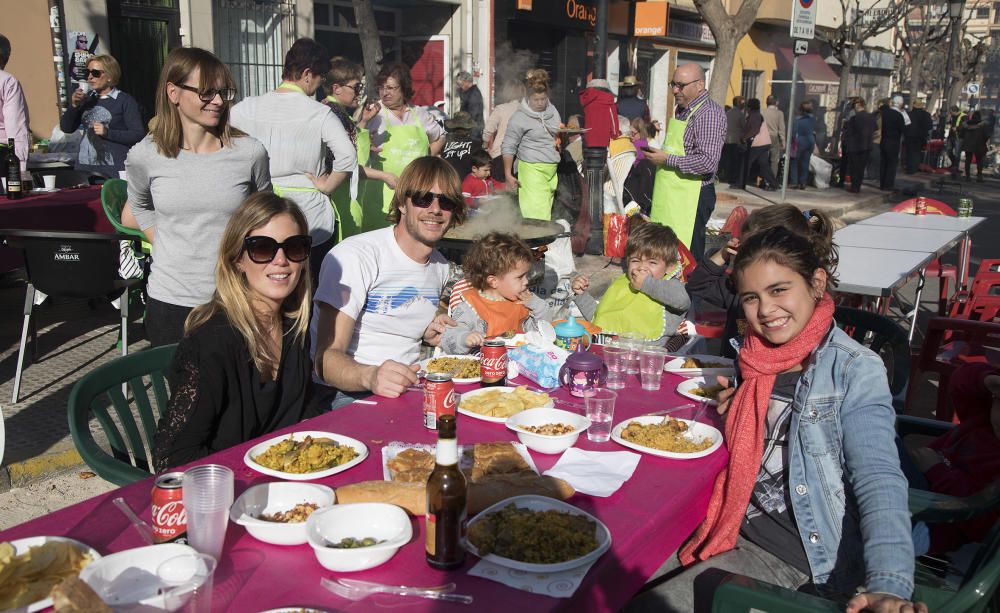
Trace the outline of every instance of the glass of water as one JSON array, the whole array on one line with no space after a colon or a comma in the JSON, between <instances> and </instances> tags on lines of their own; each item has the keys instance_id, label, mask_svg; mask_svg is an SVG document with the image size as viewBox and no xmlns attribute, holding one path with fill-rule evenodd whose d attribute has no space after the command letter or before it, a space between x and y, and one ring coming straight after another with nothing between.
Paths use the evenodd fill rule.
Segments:
<instances>
[{"instance_id":1,"label":"glass of water","mask_svg":"<svg viewBox=\"0 0 1000 613\"><path fill-rule=\"evenodd\" d=\"M607 442L610 438L613 417L617 393L605 388L595 388L593 395L585 397L585 405L586 417L590 420L591 424L587 431L588 439L594 442Z\"/></svg>"},{"instance_id":2,"label":"glass of water","mask_svg":"<svg viewBox=\"0 0 1000 613\"><path fill-rule=\"evenodd\" d=\"M621 346L617 343L606 344L603 349L603 355L605 364L608 370L607 379L607 387L611 389L622 389L625 387L627 349Z\"/></svg>"}]
</instances>

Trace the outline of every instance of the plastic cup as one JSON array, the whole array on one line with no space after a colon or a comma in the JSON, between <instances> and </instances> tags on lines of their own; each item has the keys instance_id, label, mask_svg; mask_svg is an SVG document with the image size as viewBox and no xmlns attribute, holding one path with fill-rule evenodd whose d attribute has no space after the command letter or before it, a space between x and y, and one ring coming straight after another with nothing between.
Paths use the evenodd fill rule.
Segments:
<instances>
[{"instance_id":1,"label":"plastic cup","mask_svg":"<svg viewBox=\"0 0 1000 613\"><path fill-rule=\"evenodd\" d=\"M591 396L584 397L586 417L592 422L587 431L588 439L593 442L607 442L610 438L617 392L604 388L596 388Z\"/></svg>"},{"instance_id":2,"label":"plastic cup","mask_svg":"<svg viewBox=\"0 0 1000 613\"><path fill-rule=\"evenodd\" d=\"M644 347L639 353L640 371L641 387L645 390L660 390L664 365L667 355L666 349L658 347Z\"/></svg>"},{"instance_id":3,"label":"plastic cup","mask_svg":"<svg viewBox=\"0 0 1000 613\"><path fill-rule=\"evenodd\" d=\"M618 342L626 351L626 374L639 374L638 351L642 346L642 342L636 335L627 333L619 335Z\"/></svg>"},{"instance_id":4,"label":"plastic cup","mask_svg":"<svg viewBox=\"0 0 1000 613\"><path fill-rule=\"evenodd\" d=\"M627 355L627 350L617 344L605 345L603 352L604 361L608 369L607 380L607 387L611 389L623 389L625 386L625 382L627 367L626 361Z\"/></svg>"},{"instance_id":5,"label":"plastic cup","mask_svg":"<svg viewBox=\"0 0 1000 613\"><path fill-rule=\"evenodd\" d=\"M119 178L122 180L126 180L127 182L127 171L123 170L122 171L118 171Z\"/></svg>"},{"instance_id":6,"label":"plastic cup","mask_svg":"<svg viewBox=\"0 0 1000 613\"><path fill-rule=\"evenodd\" d=\"M56 185L56 175L43 175L43 182L45 189L50 190L55 189Z\"/></svg>"},{"instance_id":7,"label":"plastic cup","mask_svg":"<svg viewBox=\"0 0 1000 613\"><path fill-rule=\"evenodd\" d=\"M199 552L220 560L228 524L229 510L234 498L234 475L231 469L221 465L209 464L192 468L185 472L183 480L183 500L187 517L188 539L189 545Z\"/></svg>"},{"instance_id":8,"label":"plastic cup","mask_svg":"<svg viewBox=\"0 0 1000 613\"><path fill-rule=\"evenodd\" d=\"M211 609L211 602L213 583L213 575L217 565L216 559L206 554L198 554L182 555L167 559L157 569L157 576L166 587L163 596L166 610L184 613L209 613Z\"/></svg>"},{"instance_id":9,"label":"plastic cup","mask_svg":"<svg viewBox=\"0 0 1000 613\"><path fill-rule=\"evenodd\" d=\"M92 89L91 85L86 80L78 82L78 87L84 94L88 94Z\"/></svg>"}]
</instances>

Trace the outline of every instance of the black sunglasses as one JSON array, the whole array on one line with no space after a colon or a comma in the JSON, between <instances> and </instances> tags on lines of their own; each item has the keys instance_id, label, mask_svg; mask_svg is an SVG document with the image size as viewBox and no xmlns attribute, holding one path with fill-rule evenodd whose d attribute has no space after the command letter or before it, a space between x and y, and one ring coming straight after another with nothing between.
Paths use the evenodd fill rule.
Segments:
<instances>
[{"instance_id":1,"label":"black sunglasses","mask_svg":"<svg viewBox=\"0 0 1000 613\"><path fill-rule=\"evenodd\" d=\"M428 208L436 197L441 210L449 212L453 211L461 205L443 194L431 192L420 192L418 193L410 193L408 196L413 205L422 208Z\"/></svg>"},{"instance_id":2,"label":"black sunglasses","mask_svg":"<svg viewBox=\"0 0 1000 613\"><path fill-rule=\"evenodd\" d=\"M97 69L88 69L84 71L85 76L93 76L94 78L98 78L102 77L105 71Z\"/></svg>"},{"instance_id":3,"label":"black sunglasses","mask_svg":"<svg viewBox=\"0 0 1000 613\"><path fill-rule=\"evenodd\" d=\"M279 249L283 250L286 258L293 262L302 262L309 258L312 241L311 237L307 235L296 235L288 238L283 242L279 243L274 238L266 236L249 236L244 238L244 249L252 262L260 264L269 263L275 258Z\"/></svg>"},{"instance_id":4,"label":"black sunglasses","mask_svg":"<svg viewBox=\"0 0 1000 613\"><path fill-rule=\"evenodd\" d=\"M351 89L355 92L355 95L360 95L362 91L363 91L365 87L363 82L360 82L354 85L348 85L344 83L338 83L337 85Z\"/></svg>"},{"instance_id":5,"label":"black sunglasses","mask_svg":"<svg viewBox=\"0 0 1000 613\"><path fill-rule=\"evenodd\" d=\"M228 88L200 90L197 88L184 84L175 84L177 87L197 94L200 100L207 103L213 101L217 95L221 96L222 100L226 102L234 100L236 95L236 89Z\"/></svg>"}]
</instances>

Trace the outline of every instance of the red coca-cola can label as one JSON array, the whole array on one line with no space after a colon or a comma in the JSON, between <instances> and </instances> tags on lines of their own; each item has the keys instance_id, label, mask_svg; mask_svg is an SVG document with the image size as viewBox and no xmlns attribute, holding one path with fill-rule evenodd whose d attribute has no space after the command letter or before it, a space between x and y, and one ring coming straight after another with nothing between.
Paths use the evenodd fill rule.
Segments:
<instances>
[{"instance_id":1,"label":"red coca-cola can label","mask_svg":"<svg viewBox=\"0 0 1000 613\"><path fill-rule=\"evenodd\" d=\"M926 198L921 196L917 198L915 205L915 215L926 215L927 209L927 203Z\"/></svg>"},{"instance_id":2,"label":"red coca-cola can label","mask_svg":"<svg viewBox=\"0 0 1000 613\"><path fill-rule=\"evenodd\" d=\"M425 427L429 429L437 429L437 420L441 415L450 414L455 415L455 389L451 374L443 373L430 373L425 377L423 405L423 419Z\"/></svg>"},{"instance_id":3,"label":"red coca-cola can label","mask_svg":"<svg viewBox=\"0 0 1000 613\"><path fill-rule=\"evenodd\" d=\"M153 535L155 543L180 542L186 542L186 514L183 502L183 472L172 472L160 475L155 479L152 494L152 527Z\"/></svg>"},{"instance_id":4,"label":"red coca-cola can label","mask_svg":"<svg viewBox=\"0 0 1000 613\"><path fill-rule=\"evenodd\" d=\"M482 344L481 367L481 386L503 386L506 381L508 360L506 342L502 339L489 339Z\"/></svg>"}]
</instances>

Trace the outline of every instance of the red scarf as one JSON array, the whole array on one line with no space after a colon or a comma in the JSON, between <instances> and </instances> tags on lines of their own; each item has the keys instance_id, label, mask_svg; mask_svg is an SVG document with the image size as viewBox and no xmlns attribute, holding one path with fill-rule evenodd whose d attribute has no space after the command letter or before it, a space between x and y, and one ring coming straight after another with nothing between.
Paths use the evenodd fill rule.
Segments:
<instances>
[{"instance_id":1,"label":"red scarf","mask_svg":"<svg viewBox=\"0 0 1000 613\"><path fill-rule=\"evenodd\" d=\"M829 331L833 319L834 303L828 293L818 303L809 321L797 336L783 345L775 346L750 330L739 356L743 381L737 390L728 412L725 427L725 438L730 454L727 467L720 472L716 479L705 520L693 536L681 549L679 559L685 565L733 549L761 466L768 407L776 376L803 362L824 338Z\"/></svg>"}]
</instances>

